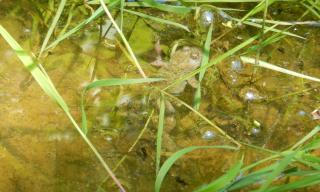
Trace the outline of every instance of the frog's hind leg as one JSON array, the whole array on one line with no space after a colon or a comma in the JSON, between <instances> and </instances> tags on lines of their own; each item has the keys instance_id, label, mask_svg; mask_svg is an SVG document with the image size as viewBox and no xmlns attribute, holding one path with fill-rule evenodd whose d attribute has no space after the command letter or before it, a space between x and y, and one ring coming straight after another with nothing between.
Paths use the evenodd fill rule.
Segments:
<instances>
[{"instance_id":1,"label":"frog's hind leg","mask_svg":"<svg viewBox=\"0 0 320 192\"><path fill-rule=\"evenodd\" d=\"M197 88L199 82L195 77L191 77L191 78L187 80L188 83L191 87L196 88Z\"/></svg>"}]
</instances>

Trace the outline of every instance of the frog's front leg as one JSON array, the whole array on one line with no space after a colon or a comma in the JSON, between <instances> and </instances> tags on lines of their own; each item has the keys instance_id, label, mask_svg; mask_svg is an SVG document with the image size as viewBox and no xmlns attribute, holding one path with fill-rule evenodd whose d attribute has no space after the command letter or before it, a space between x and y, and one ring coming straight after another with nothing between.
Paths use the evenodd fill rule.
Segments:
<instances>
[{"instance_id":1,"label":"frog's front leg","mask_svg":"<svg viewBox=\"0 0 320 192\"><path fill-rule=\"evenodd\" d=\"M192 77L191 78L187 80L188 84L194 88L197 88L199 82L194 76Z\"/></svg>"}]
</instances>

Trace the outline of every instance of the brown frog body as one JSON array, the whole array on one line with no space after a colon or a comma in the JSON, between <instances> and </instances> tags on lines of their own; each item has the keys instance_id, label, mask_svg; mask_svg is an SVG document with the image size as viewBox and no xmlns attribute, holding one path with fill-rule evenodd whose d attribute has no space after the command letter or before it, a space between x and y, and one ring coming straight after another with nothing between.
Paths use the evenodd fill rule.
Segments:
<instances>
[{"instance_id":1,"label":"brown frog body","mask_svg":"<svg viewBox=\"0 0 320 192\"><path fill-rule=\"evenodd\" d=\"M158 55L157 60L151 63L153 66L160 67L158 71L158 75L167 79L168 82L171 82L179 77L183 76L196 69L200 66L201 63L202 53L201 49L197 47L193 47L185 46L184 47L174 52L171 56L169 61L163 61L158 52ZM191 85L192 87L196 87L197 83L197 80L193 77L189 79L173 86L169 89L169 93L178 95L179 94L183 92L187 84Z\"/></svg>"}]
</instances>

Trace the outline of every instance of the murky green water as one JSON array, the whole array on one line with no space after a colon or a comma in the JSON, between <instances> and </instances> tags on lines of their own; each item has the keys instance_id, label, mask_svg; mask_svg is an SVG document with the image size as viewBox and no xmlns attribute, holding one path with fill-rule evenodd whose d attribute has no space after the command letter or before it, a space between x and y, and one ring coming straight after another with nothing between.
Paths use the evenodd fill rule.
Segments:
<instances>
[{"instance_id":1,"label":"murky green water","mask_svg":"<svg viewBox=\"0 0 320 192\"><path fill-rule=\"evenodd\" d=\"M74 129L63 112L40 88L35 81L29 81L29 74L2 38L0 38L0 171L0 191L96 191L100 185L107 191L115 191L111 180L105 181L107 175L93 154ZM318 123L309 115L319 104L319 86L315 83L239 62L239 55L235 55L208 70L203 82L201 107L199 111L236 140L275 150L285 149L295 143L313 128ZM150 85L136 85L98 89L93 90L87 97L87 104L89 136L110 166L114 168L123 155L128 156L115 173L129 191L153 191L155 176L155 143L158 109L156 99L150 96ZM99 42L99 23L93 23L73 37L64 41L40 59L52 80L79 122L81 117L79 109L81 88L93 79L139 77L135 67L125 56L112 36ZM211 181L228 170L231 165L244 154L246 164L251 163L266 156L258 151L246 149L236 152L221 150L198 151L187 155L176 164L169 173L162 187L163 191L190 191L203 184ZM297 26L290 31L307 38L305 40L288 37L261 50L260 59L294 71L318 77L320 73L319 65L320 37L319 28ZM177 150L189 146L231 144L223 137L219 136L215 129L179 103L171 102L176 112L168 112L165 127L171 131L165 131L163 160ZM161 38L162 49L166 51L174 41L183 38L194 40L201 40L201 35L191 35L167 26L163 26L126 15L124 28L130 36L129 41L142 64L143 69L150 76L159 76L158 70L149 64L157 58L154 49L156 38ZM24 2L16 6L11 1L4 1L0 6L0 22L26 50L37 52L45 35L45 24L37 20L33 4ZM211 57L216 57L258 32L254 28L246 27L232 31L218 23L212 37ZM295 5L275 6L269 12L271 17L276 20L296 20L302 12L302 8ZM128 154L129 149L141 131L152 109L156 111L147 130L133 150ZM192 106L194 89L188 85L178 97ZM192 22L192 15L179 21L195 28L196 23ZM108 28L107 24L103 24L102 30ZM105 18L98 21L105 23ZM246 8L241 4L239 8Z\"/></svg>"}]
</instances>

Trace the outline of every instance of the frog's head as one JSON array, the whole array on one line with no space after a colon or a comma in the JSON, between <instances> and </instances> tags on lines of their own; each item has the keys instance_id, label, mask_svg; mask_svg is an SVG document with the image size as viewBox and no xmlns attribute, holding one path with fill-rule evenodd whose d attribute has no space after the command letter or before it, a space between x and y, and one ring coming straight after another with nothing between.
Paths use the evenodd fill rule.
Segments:
<instances>
[{"instance_id":1,"label":"frog's head","mask_svg":"<svg viewBox=\"0 0 320 192\"><path fill-rule=\"evenodd\" d=\"M187 63L189 68L192 70L193 70L199 67L201 63L202 56L202 52L200 48L196 47L192 47L186 46L182 48L182 52L183 50L185 57L186 55L185 59L188 59Z\"/></svg>"}]
</instances>

